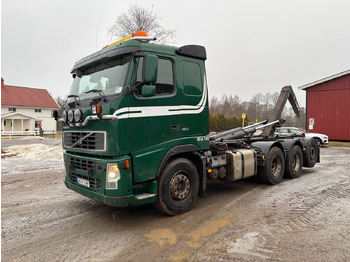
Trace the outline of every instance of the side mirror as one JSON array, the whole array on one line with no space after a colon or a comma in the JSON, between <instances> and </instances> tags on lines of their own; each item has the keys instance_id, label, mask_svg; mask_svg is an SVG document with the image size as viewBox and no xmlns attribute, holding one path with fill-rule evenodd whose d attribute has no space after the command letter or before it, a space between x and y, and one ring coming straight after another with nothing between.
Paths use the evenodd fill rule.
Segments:
<instances>
[{"instance_id":1,"label":"side mirror","mask_svg":"<svg viewBox=\"0 0 350 262\"><path fill-rule=\"evenodd\" d=\"M59 118L58 111L57 110L52 110L51 113L51 117L55 119L57 122Z\"/></svg>"},{"instance_id":2,"label":"side mirror","mask_svg":"<svg viewBox=\"0 0 350 262\"><path fill-rule=\"evenodd\" d=\"M155 95L156 91L156 87L153 85L144 85L142 86L142 90L141 92L143 97L150 97Z\"/></svg>"},{"instance_id":3,"label":"side mirror","mask_svg":"<svg viewBox=\"0 0 350 262\"><path fill-rule=\"evenodd\" d=\"M154 83L157 81L158 65L158 57L154 55L147 55L145 58L145 73L144 82L147 83Z\"/></svg>"}]
</instances>

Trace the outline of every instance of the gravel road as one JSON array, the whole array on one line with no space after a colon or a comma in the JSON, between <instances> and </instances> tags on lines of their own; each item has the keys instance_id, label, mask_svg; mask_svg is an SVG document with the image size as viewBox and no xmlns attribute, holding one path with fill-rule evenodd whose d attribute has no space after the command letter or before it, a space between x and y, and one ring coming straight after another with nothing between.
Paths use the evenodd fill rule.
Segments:
<instances>
[{"instance_id":1,"label":"gravel road","mask_svg":"<svg viewBox=\"0 0 350 262\"><path fill-rule=\"evenodd\" d=\"M1 208L2 245L1 252L2 261L249 261L350 261L350 148L342 147L323 147L321 151L321 163L312 169L304 169L301 177L297 179L285 179L280 185L270 186L261 184L254 178L239 182L226 184L219 182L210 184L207 199L199 198L194 208L188 213L173 217L165 216L154 209L152 205L138 207L118 208L110 207L84 197L65 188L63 181L64 171L62 161L54 158L36 160L23 153L16 156L2 159ZM55 146L50 143L44 147Z\"/></svg>"}]
</instances>

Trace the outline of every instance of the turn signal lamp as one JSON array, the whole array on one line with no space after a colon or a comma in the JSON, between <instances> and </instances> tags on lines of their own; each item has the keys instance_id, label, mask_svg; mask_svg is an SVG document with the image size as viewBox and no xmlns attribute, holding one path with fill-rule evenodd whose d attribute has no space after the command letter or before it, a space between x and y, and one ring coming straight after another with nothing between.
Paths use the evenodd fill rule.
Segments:
<instances>
[{"instance_id":1,"label":"turn signal lamp","mask_svg":"<svg viewBox=\"0 0 350 262\"><path fill-rule=\"evenodd\" d=\"M126 161L121 161L119 164L119 168L124 169L126 169L130 167L130 165L129 160L124 160Z\"/></svg>"},{"instance_id":2,"label":"turn signal lamp","mask_svg":"<svg viewBox=\"0 0 350 262\"><path fill-rule=\"evenodd\" d=\"M93 105L91 106L91 110L92 114L95 114L100 115L102 112L102 106L99 104L95 105Z\"/></svg>"},{"instance_id":3,"label":"turn signal lamp","mask_svg":"<svg viewBox=\"0 0 350 262\"><path fill-rule=\"evenodd\" d=\"M118 166L116 165L111 165L113 166L109 166L109 171L112 172L119 172Z\"/></svg>"}]
</instances>

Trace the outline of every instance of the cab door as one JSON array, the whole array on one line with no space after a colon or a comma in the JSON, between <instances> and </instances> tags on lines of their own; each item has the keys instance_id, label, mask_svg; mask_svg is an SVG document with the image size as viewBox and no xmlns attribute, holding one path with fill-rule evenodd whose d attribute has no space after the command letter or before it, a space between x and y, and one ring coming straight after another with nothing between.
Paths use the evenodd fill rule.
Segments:
<instances>
[{"instance_id":1,"label":"cab door","mask_svg":"<svg viewBox=\"0 0 350 262\"><path fill-rule=\"evenodd\" d=\"M158 167L165 154L180 135L180 102L179 95L175 87L174 74L174 60L170 57L158 57L158 73L156 83L151 83L155 88L155 94L147 97L142 96L142 91L137 91L130 95L129 104L130 150L133 160L134 182L141 182L154 179ZM144 57L139 58L136 76L136 83L142 82L143 62Z\"/></svg>"},{"instance_id":2,"label":"cab door","mask_svg":"<svg viewBox=\"0 0 350 262\"><path fill-rule=\"evenodd\" d=\"M183 110L181 115L182 133L182 137L207 136L209 127L208 116L208 94L205 73L204 65L203 61L189 58L183 58L180 64L182 75L182 99L183 109L188 108L188 110Z\"/></svg>"}]
</instances>

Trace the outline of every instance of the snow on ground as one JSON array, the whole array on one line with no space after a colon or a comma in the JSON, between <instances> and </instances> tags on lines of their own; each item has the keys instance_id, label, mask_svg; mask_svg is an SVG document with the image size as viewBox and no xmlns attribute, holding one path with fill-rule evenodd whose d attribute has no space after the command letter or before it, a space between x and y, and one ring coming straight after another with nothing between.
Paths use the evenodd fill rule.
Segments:
<instances>
[{"instance_id":1,"label":"snow on ground","mask_svg":"<svg viewBox=\"0 0 350 262\"><path fill-rule=\"evenodd\" d=\"M7 152L8 150L7 154L18 155L16 156L22 157L26 159L37 160L63 160L63 152L62 145L61 143L54 145L46 145L38 143L38 144L16 145L8 147Z\"/></svg>"},{"instance_id":2,"label":"snow on ground","mask_svg":"<svg viewBox=\"0 0 350 262\"><path fill-rule=\"evenodd\" d=\"M23 140L41 140L46 139L40 136L27 136L29 137L24 137L20 139Z\"/></svg>"},{"instance_id":3,"label":"snow on ground","mask_svg":"<svg viewBox=\"0 0 350 262\"><path fill-rule=\"evenodd\" d=\"M53 145L47 145L40 143L32 143L30 144L9 146L1 155L1 176L15 175L23 173L28 173L42 171L57 172L53 170L64 169L63 153L62 144L58 143Z\"/></svg>"}]
</instances>

